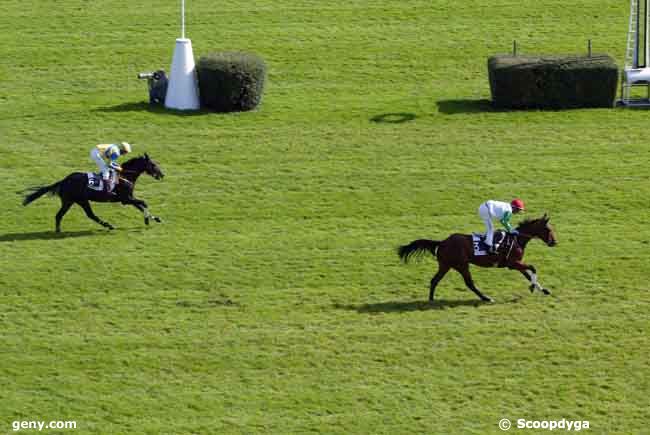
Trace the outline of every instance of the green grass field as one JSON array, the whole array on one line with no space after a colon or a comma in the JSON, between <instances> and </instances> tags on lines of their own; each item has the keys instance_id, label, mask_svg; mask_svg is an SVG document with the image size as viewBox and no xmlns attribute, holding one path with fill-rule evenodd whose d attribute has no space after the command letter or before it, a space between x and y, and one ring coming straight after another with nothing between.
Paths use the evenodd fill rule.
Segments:
<instances>
[{"instance_id":1,"label":"green grass field","mask_svg":"<svg viewBox=\"0 0 650 435\"><path fill-rule=\"evenodd\" d=\"M145 84L135 78L137 72L169 67L178 24L178 1L157 2L156 6L123 0L3 1L0 27L0 433L12 433L13 420L75 420L78 433L254 434L497 434L499 420L588 420L593 434L648 434L648 356L650 231L648 212L650 148L647 131L650 113L642 110L581 110L561 112L495 112L488 107L487 56L509 51L515 38L523 53L581 53L592 38L595 51L612 54L622 65L629 4L614 0L440 2L373 0L216 2L189 0L187 32L197 57L213 50L253 51L267 60L269 74L263 102L256 112L236 114L181 114L147 109ZM431 258L406 266L399 263L394 248L417 238L441 239L451 233L483 230L476 208L486 198L523 197L533 218L549 212L560 242L553 250L536 240L528 247L525 260L538 268L540 282L554 292L553 298L527 292L527 282L515 271L473 268L475 282L496 304L482 305L453 272L438 286L436 304L426 304L428 285L436 266ZM119 228L108 233L74 206L63 221L63 236L52 234L58 199L43 198L24 209L16 192L29 186L52 183L75 171L94 169L87 153L95 143L121 140L133 142L137 154L146 151L166 170L163 182L143 176L135 191L165 223L145 227L137 209L99 203L93 210ZM511 433L548 433L512 428Z\"/></svg>"}]
</instances>

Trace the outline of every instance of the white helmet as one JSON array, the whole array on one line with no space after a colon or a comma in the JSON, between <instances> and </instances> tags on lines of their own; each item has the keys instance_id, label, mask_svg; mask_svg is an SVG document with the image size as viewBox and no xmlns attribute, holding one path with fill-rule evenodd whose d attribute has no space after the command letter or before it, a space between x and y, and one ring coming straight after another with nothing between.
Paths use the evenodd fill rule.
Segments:
<instances>
[{"instance_id":1,"label":"white helmet","mask_svg":"<svg viewBox=\"0 0 650 435\"><path fill-rule=\"evenodd\" d=\"M125 153L129 153L132 151L131 146L129 143L125 142L121 142L119 146L121 150L125 152Z\"/></svg>"}]
</instances>

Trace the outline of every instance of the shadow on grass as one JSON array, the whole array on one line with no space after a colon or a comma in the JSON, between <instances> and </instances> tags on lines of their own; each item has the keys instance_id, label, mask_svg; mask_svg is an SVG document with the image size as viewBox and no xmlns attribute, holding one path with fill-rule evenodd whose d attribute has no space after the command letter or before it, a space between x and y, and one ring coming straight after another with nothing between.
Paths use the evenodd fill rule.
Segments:
<instances>
[{"instance_id":1,"label":"shadow on grass","mask_svg":"<svg viewBox=\"0 0 650 435\"><path fill-rule=\"evenodd\" d=\"M486 304L478 300L437 300L432 303L425 301L413 301L409 302L393 301L372 304L352 305L343 305L337 304L336 308L351 310L366 314L379 313L394 313L419 311L436 310L468 306L475 307Z\"/></svg>"},{"instance_id":2,"label":"shadow on grass","mask_svg":"<svg viewBox=\"0 0 650 435\"><path fill-rule=\"evenodd\" d=\"M480 99L478 100L442 100L437 102L439 112L446 114L468 114L492 112L506 112L506 110L494 108L491 104L491 101L486 99Z\"/></svg>"},{"instance_id":3,"label":"shadow on grass","mask_svg":"<svg viewBox=\"0 0 650 435\"><path fill-rule=\"evenodd\" d=\"M440 299L433 302L423 301L412 301L408 302L398 301L392 301L372 304L352 305L335 304L335 308L350 310L363 314L386 313L398 313L419 311L438 310L451 309L461 307L474 307L498 305L505 303L517 303L521 298L521 296L517 296L507 301L497 301L493 303L484 302L477 299L450 300Z\"/></svg>"},{"instance_id":4,"label":"shadow on grass","mask_svg":"<svg viewBox=\"0 0 650 435\"><path fill-rule=\"evenodd\" d=\"M64 232L58 233L51 231L47 231L23 233L11 233L0 235L0 243L5 242L21 241L40 240L62 239L69 238L86 237L105 233L105 231L92 231L88 230L86 231Z\"/></svg>"},{"instance_id":5,"label":"shadow on grass","mask_svg":"<svg viewBox=\"0 0 650 435\"><path fill-rule=\"evenodd\" d=\"M70 238L74 238L98 236L102 237L112 235L120 232L135 233L141 233L151 227L142 226L144 227L133 227L117 228L113 230L101 229L78 231L64 231L57 233L54 231L47 231L20 233L9 233L0 235L0 243L7 242L38 240L54 240Z\"/></svg>"},{"instance_id":6,"label":"shadow on grass","mask_svg":"<svg viewBox=\"0 0 650 435\"><path fill-rule=\"evenodd\" d=\"M370 118L371 121L377 123L395 124L399 124L409 122L417 118L417 115L412 113L402 112L397 113L386 113L377 115Z\"/></svg>"},{"instance_id":7,"label":"shadow on grass","mask_svg":"<svg viewBox=\"0 0 650 435\"><path fill-rule=\"evenodd\" d=\"M181 116L200 116L209 114L213 112L202 110L190 110L186 111L170 109L157 105L151 105L146 102L131 102L129 103L124 103L113 106L102 107L94 109L94 111L112 113L135 112L146 112L164 115Z\"/></svg>"}]
</instances>

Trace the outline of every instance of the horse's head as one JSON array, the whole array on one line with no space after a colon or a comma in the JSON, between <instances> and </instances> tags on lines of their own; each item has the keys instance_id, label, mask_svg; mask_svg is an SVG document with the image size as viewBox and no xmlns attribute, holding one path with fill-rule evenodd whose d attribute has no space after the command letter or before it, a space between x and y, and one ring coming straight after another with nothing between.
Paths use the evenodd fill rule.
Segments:
<instances>
[{"instance_id":1,"label":"horse's head","mask_svg":"<svg viewBox=\"0 0 650 435\"><path fill-rule=\"evenodd\" d=\"M123 170L127 178L135 178L144 172L156 179L159 180L163 178L164 174L158 163L149 157L147 153L143 155L129 160L122 165ZM133 177L129 177L129 173L133 175Z\"/></svg>"},{"instance_id":2,"label":"horse's head","mask_svg":"<svg viewBox=\"0 0 650 435\"><path fill-rule=\"evenodd\" d=\"M556 246L557 242L554 230L552 226L549 223L550 218L545 213L542 218L527 220L521 223L517 228L520 234L529 236L532 238L536 237L541 239L543 241L550 247Z\"/></svg>"},{"instance_id":3,"label":"horse's head","mask_svg":"<svg viewBox=\"0 0 650 435\"><path fill-rule=\"evenodd\" d=\"M149 157L147 153L144 154L145 164L145 172L149 175L158 180L162 179L164 176L164 174L158 163Z\"/></svg>"}]
</instances>

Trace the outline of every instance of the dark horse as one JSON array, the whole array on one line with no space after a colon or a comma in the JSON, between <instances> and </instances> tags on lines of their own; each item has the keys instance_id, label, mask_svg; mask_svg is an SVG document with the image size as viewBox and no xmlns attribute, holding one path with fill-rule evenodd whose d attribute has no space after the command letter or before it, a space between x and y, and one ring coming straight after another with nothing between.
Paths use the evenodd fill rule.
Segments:
<instances>
[{"instance_id":1,"label":"dark horse","mask_svg":"<svg viewBox=\"0 0 650 435\"><path fill-rule=\"evenodd\" d=\"M60 196L62 205L56 216L56 232L60 232L61 220L73 204L77 204L82 207L88 217L106 228L115 229L112 225L102 220L93 213L89 201L102 202L120 202L125 205L132 205L144 213L145 224L149 224L150 218L160 223L160 219L149 212L146 202L135 198L133 192L138 177L144 172L158 180L162 179L164 175L158 164L145 153L143 156L133 158L122 164L122 171L120 175L120 180L115 189L115 194L95 190L88 187L88 177L86 173L72 173L62 180L48 186L42 186L31 188L32 193L26 195L23 202L25 206L47 193Z\"/></svg>"},{"instance_id":2,"label":"dark horse","mask_svg":"<svg viewBox=\"0 0 650 435\"><path fill-rule=\"evenodd\" d=\"M523 221L516 229L518 233L508 234L497 254L476 256L474 252L472 235L453 234L443 241L436 241L423 239L414 241L398 248L398 255L406 263L412 255L420 255L427 250L438 259L439 269L435 276L431 280L429 300L433 301L436 286L450 269L454 269L461 274L467 287L473 291L482 301L494 301L489 297L483 294L474 284L469 268L470 263L482 267L506 267L517 270L523 274L530 282L530 291L533 292L537 288L547 295L551 293L537 282L537 273L535 267L522 262L524 251L529 241L535 238L539 238L552 248L557 244L554 231L549 223L549 217L545 214L542 218Z\"/></svg>"}]
</instances>

